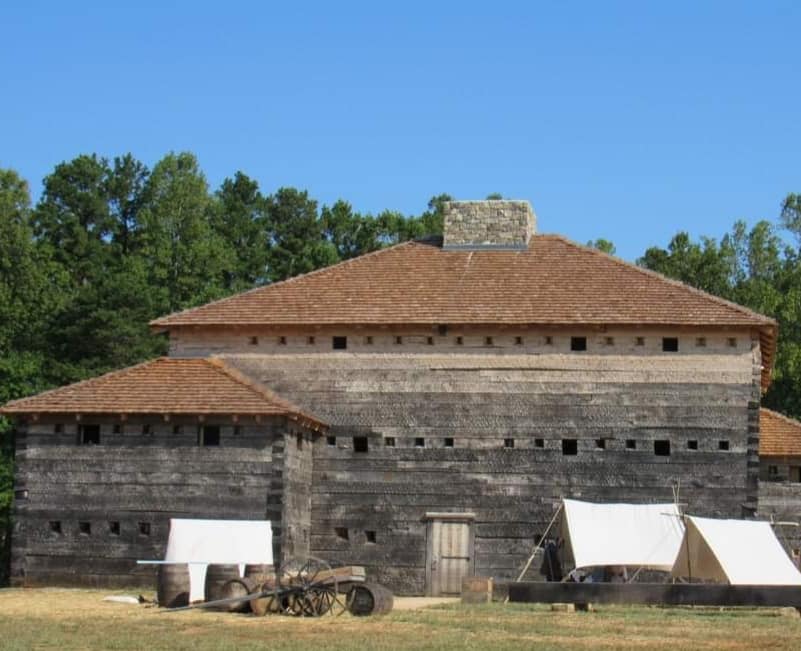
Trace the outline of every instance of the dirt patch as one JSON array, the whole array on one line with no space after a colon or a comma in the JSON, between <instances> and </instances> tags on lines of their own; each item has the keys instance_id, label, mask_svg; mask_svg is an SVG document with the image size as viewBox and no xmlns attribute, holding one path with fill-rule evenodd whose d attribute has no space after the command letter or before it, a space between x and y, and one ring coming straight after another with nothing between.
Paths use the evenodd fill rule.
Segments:
<instances>
[{"instance_id":1,"label":"dirt patch","mask_svg":"<svg viewBox=\"0 0 801 651\"><path fill-rule=\"evenodd\" d=\"M394 610L402 611L407 610L415 610L445 604L451 604L460 603L460 598L440 597L394 597Z\"/></svg>"}]
</instances>

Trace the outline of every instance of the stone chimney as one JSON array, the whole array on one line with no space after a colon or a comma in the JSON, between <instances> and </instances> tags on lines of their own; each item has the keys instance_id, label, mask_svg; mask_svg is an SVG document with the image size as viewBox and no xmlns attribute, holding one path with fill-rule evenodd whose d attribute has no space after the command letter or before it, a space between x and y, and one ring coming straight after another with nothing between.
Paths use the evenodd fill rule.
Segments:
<instances>
[{"instance_id":1,"label":"stone chimney","mask_svg":"<svg viewBox=\"0 0 801 651\"><path fill-rule=\"evenodd\" d=\"M520 250L527 249L529 241L536 229L536 217L529 202L516 200L487 200L483 201L453 201L444 203L444 222L443 249L503 249Z\"/></svg>"}]
</instances>

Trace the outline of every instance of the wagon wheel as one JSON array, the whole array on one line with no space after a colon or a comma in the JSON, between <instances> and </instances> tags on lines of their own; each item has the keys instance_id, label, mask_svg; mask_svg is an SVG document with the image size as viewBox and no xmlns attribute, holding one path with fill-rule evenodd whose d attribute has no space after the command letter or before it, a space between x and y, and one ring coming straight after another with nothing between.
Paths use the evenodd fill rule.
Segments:
<instances>
[{"instance_id":1,"label":"wagon wheel","mask_svg":"<svg viewBox=\"0 0 801 651\"><path fill-rule=\"evenodd\" d=\"M327 561L312 557L291 559L282 565L280 575L281 588L286 591L282 600L283 611L287 614L298 616L309 616L314 617L334 612L344 607L339 598L337 578Z\"/></svg>"}]
</instances>

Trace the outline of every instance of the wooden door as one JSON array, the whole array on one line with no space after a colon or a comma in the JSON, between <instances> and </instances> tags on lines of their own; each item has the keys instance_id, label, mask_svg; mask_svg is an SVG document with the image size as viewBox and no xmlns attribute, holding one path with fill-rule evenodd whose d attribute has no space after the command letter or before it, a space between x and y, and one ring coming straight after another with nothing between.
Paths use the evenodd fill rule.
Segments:
<instances>
[{"instance_id":1,"label":"wooden door","mask_svg":"<svg viewBox=\"0 0 801 651\"><path fill-rule=\"evenodd\" d=\"M447 595L459 595L461 591L462 578L473 574L474 561L473 556L473 541L472 520L466 517L461 518L447 514L451 517L430 519L428 524L427 565L426 569L427 593L432 596Z\"/></svg>"}]
</instances>

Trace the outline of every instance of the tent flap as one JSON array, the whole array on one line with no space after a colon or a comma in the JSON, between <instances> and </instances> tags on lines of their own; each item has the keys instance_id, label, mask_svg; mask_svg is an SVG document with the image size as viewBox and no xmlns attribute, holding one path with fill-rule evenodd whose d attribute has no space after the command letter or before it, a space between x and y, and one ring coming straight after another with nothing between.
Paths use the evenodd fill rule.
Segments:
<instances>
[{"instance_id":1,"label":"tent flap","mask_svg":"<svg viewBox=\"0 0 801 651\"><path fill-rule=\"evenodd\" d=\"M801 574L784 551L769 522L703 518L692 516L686 516L687 527L672 572L673 576L727 582L732 585L801 585Z\"/></svg>"}]
</instances>

